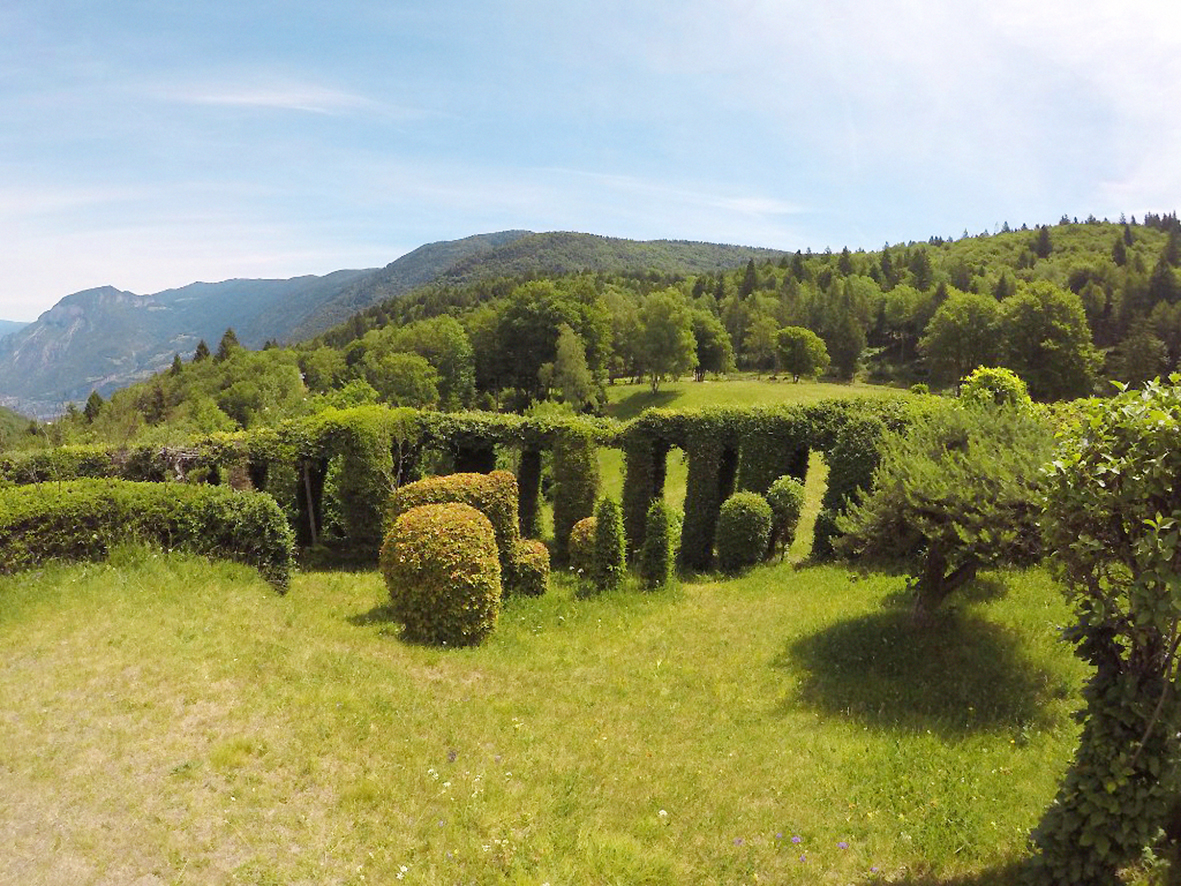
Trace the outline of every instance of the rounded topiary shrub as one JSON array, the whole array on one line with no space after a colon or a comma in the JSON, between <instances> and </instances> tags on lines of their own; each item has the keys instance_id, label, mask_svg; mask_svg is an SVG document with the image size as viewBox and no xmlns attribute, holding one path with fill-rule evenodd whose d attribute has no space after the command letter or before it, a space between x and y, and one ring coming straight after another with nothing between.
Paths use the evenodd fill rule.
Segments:
<instances>
[{"instance_id":1,"label":"rounded topiary shrub","mask_svg":"<svg viewBox=\"0 0 1181 886\"><path fill-rule=\"evenodd\" d=\"M646 516L646 525L644 541L640 552L639 565L640 576L647 588L661 587L669 583L673 573L673 557L674 549L673 540L675 520L671 507L662 499L656 499L651 503Z\"/></svg>"},{"instance_id":2,"label":"rounded topiary shrub","mask_svg":"<svg viewBox=\"0 0 1181 886\"><path fill-rule=\"evenodd\" d=\"M591 581L596 591L605 591L617 588L622 584L626 569L626 545L622 520L622 514L619 504L609 497L603 497L598 504L595 513L595 541L593 562L591 572Z\"/></svg>"},{"instance_id":3,"label":"rounded topiary shrub","mask_svg":"<svg viewBox=\"0 0 1181 886\"><path fill-rule=\"evenodd\" d=\"M460 473L428 477L401 487L392 496L387 518L387 526L391 525L398 515L416 506L448 502L460 502L475 508L487 517L492 524L499 553L503 581L510 582L513 578L512 560L516 544L520 540L518 514L519 493L516 479L511 473L498 470L487 474L477 473Z\"/></svg>"},{"instance_id":4,"label":"rounded topiary shrub","mask_svg":"<svg viewBox=\"0 0 1181 886\"><path fill-rule=\"evenodd\" d=\"M716 539L717 562L720 569L728 573L738 573L762 560L768 547L772 522L772 509L763 497L753 492L739 492L733 494L722 504L717 522Z\"/></svg>"},{"instance_id":5,"label":"rounded topiary shrub","mask_svg":"<svg viewBox=\"0 0 1181 886\"><path fill-rule=\"evenodd\" d=\"M766 495L766 499L772 510L772 522L770 540L767 551L767 557L772 556L778 546L782 555L788 550L794 541L805 498L804 486L796 478L784 474L773 482Z\"/></svg>"},{"instance_id":6,"label":"rounded topiary shrub","mask_svg":"<svg viewBox=\"0 0 1181 886\"><path fill-rule=\"evenodd\" d=\"M544 543L535 539L525 539L518 542L515 547L513 592L529 596L539 596L545 593L548 588L550 565L549 552Z\"/></svg>"},{"instance_id":7,"label":"rounded topiary shrub","mask_svg":"<svg viewBox=\"0 0 1181 886\"><path fill-rule=\"evenodd\" d=\"M570 532L568 543L568 558L570 569L577 574L588 578L593 565L596 527L596 518L592 515L576 522Z\"/></svg>"},{"instance_id":8,"label":"rounded topiary shrub","mask_svg":"<svg viewBox=\"0 0 1181 886\"><path fill-rule=\"evenodd\" d=\"M452 646L475 645L485 639L495 626L501 602L501 575L495 535L490 520L470 505L455 502L415 506L398 516L386 536L379 563L389 591L393 616L404 624L404 637L410 641Z\"/></svg>"}]
</instances>

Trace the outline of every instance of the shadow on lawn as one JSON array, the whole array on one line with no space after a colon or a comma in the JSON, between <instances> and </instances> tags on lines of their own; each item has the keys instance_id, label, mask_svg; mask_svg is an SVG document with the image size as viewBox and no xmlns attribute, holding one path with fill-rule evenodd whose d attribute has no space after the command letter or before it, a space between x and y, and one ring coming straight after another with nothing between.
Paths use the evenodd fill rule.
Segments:
<instances>
[{"instance_id":1,"label":"shadow on lawn","mask_svg":"<svg viewBox=\"0 0 1181 886\"><path fill-rule=\"evenodd\" d=\"M1049 726L1046 701L1066 694L1069 688L1021 654L1018 638L1000 626L968 613L940 612L929 625L916 626L909 610L889 610L847 620L791 643L775 665L804 671L797 694L785 704L793 708L800 702L832 715L851 717L872 726L887 728L922 728L953 734L1000 728L1024 729Z\"/></svg>"},{"instance_id":2,"label":"shadow on lawn","mask_svg":"<svg viewBox=\"0 0 1181 886\"><path fill-rule=\"evenodd\" d=\"M392 604L384 603L375 606L366 612L354 615L347 616L346 620L352 625L361 627L379 624L399 624L394 615Z\"/></svg>"},{"instance_id":3,"label":"shadow on lawn","mask_svg":"<svg viewBox=\"0 0 1181 886\"><path fill-rule=\"evenodd\" d=\"M609 408L609 412L612 416L620 420L627 420L637 416L646 409L663 407L668 405L678 398L678 392L667 390L658 391L654 393L648 388L628 395Z\"/></svg>"},{"instance_id":4,"label":"shadow on lawn","mask_svg":"<svg viewBox=\"0 0 1181 886\"><path fill-rule=\"evenodd\" d=\"M889 881L897 886L1011 886L1022 882L1029 861L1023 860L1008 863L982 871L948 878L941 878L928 874L916 874Z\"/></svg>"}]
</instances>

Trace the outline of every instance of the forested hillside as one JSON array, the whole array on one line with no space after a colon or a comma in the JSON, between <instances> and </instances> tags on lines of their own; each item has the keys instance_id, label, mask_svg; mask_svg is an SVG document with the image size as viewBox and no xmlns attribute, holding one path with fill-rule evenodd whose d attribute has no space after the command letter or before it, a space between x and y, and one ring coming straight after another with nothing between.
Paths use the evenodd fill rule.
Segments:
<instances>
[{"instance_id":1,"label":"forested hillside","mask_svg":"<svg viewBox=\"0 0 1181 886\"><path fill-rule=\"evenodd\" d=\"M54 434L84 439L127 439L143 433L170 436L266 423L328 405L372 401L447 409L478 408L522 411L550 401L586 413L602 410L605 386L616 379L646 379L655 390L665 379L693 373L699 378L739 370L796 377L818 375L947 388L977 365L1004 365L1022 375L1036 399L1053 400L1109 391L1108 380L1136 382L1176 369L1181 352L1180 226L1171 214L1115 223L1063 219L1056 225L890 246L874 252L798 253L749 259L734 271L694 272L585 270L573 273L511 275L458 284L440 281L368 309L318 338L295 347L248 351L231 332L215 347L175 356L170 369L105 401L97 396L56 426ZM599 237L602 263L609 264L614 242ZM504 256L536 239L521 236L508 245ZM546 235L548 256L564 235ZM661 244L641 244L657 261Z\"/></svg>"}]
</instances>

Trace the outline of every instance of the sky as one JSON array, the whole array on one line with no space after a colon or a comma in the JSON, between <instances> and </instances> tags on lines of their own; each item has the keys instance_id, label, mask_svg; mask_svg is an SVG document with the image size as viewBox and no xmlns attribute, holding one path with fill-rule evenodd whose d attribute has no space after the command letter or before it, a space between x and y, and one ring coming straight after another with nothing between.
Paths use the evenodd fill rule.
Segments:
<instances>
[{"instance_id":1,"label":"sky","mask_svg":"<svg viewBox=\"0 0 1181 886\"><path fill-rule=\"evenodd\" d=\"M1174 0L646 0L335 0L4 0L0 8L0 319L31 321L68 293L107 284L144 295L193 282L245 277L287 277L385 265L425 243L508 229L580 231L629 238L709 241L792 250L854 249L1078 217L1116 218L1181 209L1181 6Z\"/></svg>"}]
</instances>

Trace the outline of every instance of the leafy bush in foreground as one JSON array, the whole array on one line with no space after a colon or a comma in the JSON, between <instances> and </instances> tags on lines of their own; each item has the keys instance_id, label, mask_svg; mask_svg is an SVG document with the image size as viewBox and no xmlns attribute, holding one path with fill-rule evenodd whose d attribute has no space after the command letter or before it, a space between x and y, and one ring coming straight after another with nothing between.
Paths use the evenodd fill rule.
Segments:
<instances>
[{"instance_id":1,"label":"leafy bush in foreground","mask_svg":"<svg viewBox=\"0 0 1181 886\"><path fill-rule=\"evenodd\" d=\"M1176 737L1181 728L1181 705L1177 697L1177 652L1181 639L1181 484L1181 376L1172 376L1170 386L1153 381L1140 391L1127 391L1112 400L1092 402L1073 436L1061 446L1047 476L1046 536L1077 619L1064 635L1076 645L1076 654L1096 668L1083 693L1086 701L1079 747L1055 799L1032 836L1040 852L1032 867L1034 882L1049 884L1117 883L1117 872L1152 846L1166 825L1176 841L1175 807L1181 787L1181 752Z\"/></svg>"},{"instance_id":2,"label":"leafy bush in foreground","mask_svg":"<svg viewBox=\"0 0 1181 886\"><path fill-rule=\"evenodd\" d=\"M501 603L501 575L494 528L486 516L468 504L450 502L415 506L397 516L387 535L380 555L380 567L388 587L394 617L403 623L406 640L440 645L463 646L479 644L493 631Z\"/></svg>"},{"instance_id":3,"label":"leafy bush in foreground","mask_svg":"<svg viewBox=\"0 0 1181 886\"><path fill-rule=\"evenodd\" d=\"M279 590L287 588L293 555L294 537L280 508L269 495L204 485L146 483L116 480L75 480L0 489L0 571L11 572L51 559L77 560L102 558L115 542L146 541L252 565Z\"/></svg>"},{"instance_id":4,"label":"leafy bush in foreground","mask_svg":"<svg viewBox=\"0 0 1181 886\"><path fill-rule=\"evenodd\" d=\"M761 561L764 557L768 547L772 523L772 510L766 499L754 492L738 492L730 496L722 505L718 519L716 535L718 568L727 573L738 573Z\"/></svg>"}]
</instances>

